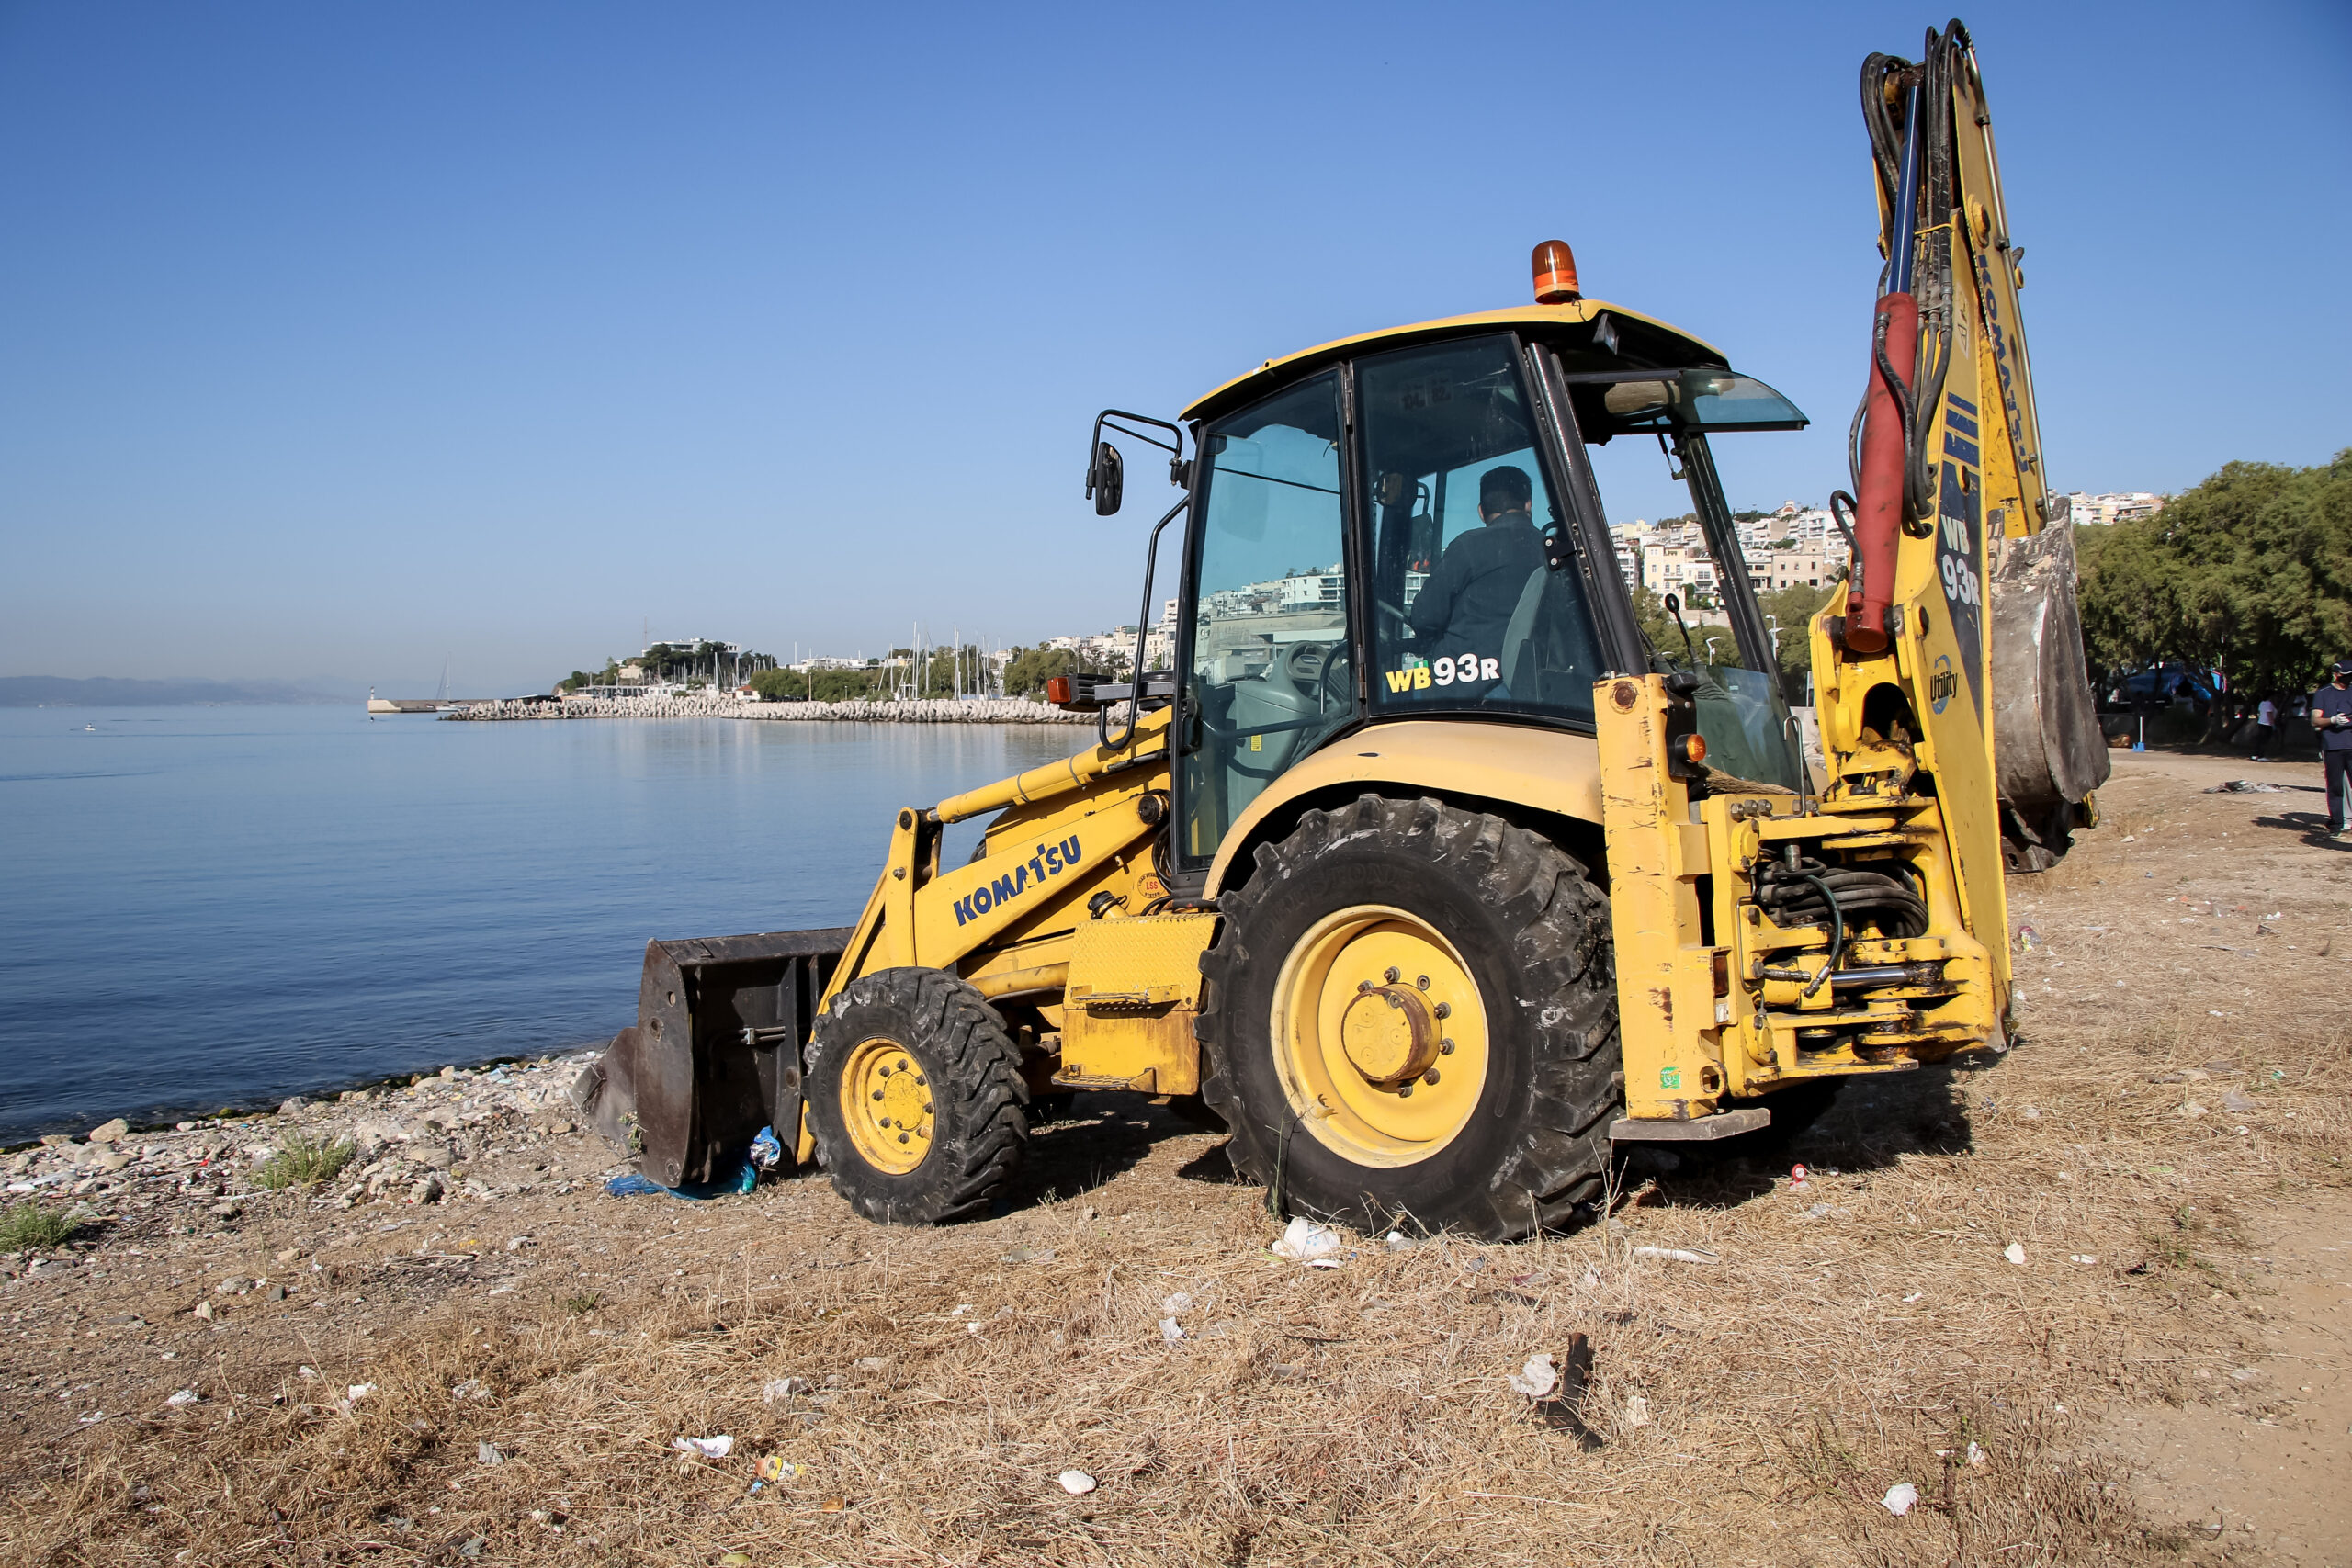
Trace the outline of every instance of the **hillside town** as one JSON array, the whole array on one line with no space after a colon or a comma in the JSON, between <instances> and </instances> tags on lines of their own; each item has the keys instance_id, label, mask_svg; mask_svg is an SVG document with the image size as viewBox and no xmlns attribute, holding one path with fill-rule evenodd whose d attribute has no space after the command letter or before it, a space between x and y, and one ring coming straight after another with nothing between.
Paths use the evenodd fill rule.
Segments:
<instances>
[{"instance_id":1,"label":"hillside town","mask_svg":"<svg viewBox=\"0 0 2352 1568\"><path fill-rule=\"evenodd\" d=\"M650 642L635 655L608 659L598 672L575 671L553 694L566 701L731 695L741 702L993 700L1037 694L1051 676L1077 671L1124 673L1135 665L1138 628L1131 623L1092 632L1053 636L1031 645L999 646L985 639L933 645L918 626L909 643L877 655L800 653L780 659L729 640L697 637ZM1722 582L1694 513L1609 525L1618 570L1629 587L1661 598L1671 593L1694 623L1725 624ZM1848 547L1829 508L1788 500L1773 510L1736 512L1735 527L1753 592L1760 596L1795 588L1828 589L1843 570ZM1221 617L1306 612L1338 605L1344 592L1344 567L1334 563L1208 594L1204 608ZM2076 493L2063 496L2075 525L2098 526L2154 516L2167 499L2153 492ZM1144 669L1170 669L1175 659L1177 600L1170 596L1141 640ZM1425 574L1407 574L1408 605Z\"/></svg>"}]
</instances>

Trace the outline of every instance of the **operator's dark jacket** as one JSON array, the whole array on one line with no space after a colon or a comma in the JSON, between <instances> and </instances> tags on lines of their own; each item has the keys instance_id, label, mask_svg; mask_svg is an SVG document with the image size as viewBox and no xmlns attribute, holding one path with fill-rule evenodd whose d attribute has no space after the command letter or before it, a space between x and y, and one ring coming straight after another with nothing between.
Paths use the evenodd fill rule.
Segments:
<instances>
[{"instance_id":1,"label":"operator's dark jacket","mask_svg":"<svg viewBox=\"0 0 2352 1568\"><path fill-rule=\"evenodd\" d=\"M1447 547L1436 569L1417 595L1407 618L1415 634L1413 652L1432 659L1471 653L1483 658L1499 658L1503 637L1531 575L1545 566L1543 545L1527 512L1518 512L1462 535Z\"/></svg>"}]
</instances>

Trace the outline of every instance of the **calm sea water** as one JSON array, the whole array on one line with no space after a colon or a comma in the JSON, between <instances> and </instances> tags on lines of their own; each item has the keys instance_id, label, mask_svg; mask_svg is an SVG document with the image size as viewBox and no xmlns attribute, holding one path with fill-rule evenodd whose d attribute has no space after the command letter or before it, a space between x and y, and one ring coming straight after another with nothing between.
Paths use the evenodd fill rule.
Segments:
<instances>
[{"instance_id":1,"label":"calm sea water","mask_svg":"<svg viewBox=\"0 0 2352 1568\"><path fill-rule=\"evenodd\" d=\"M113 1114L154 1118L324 1090L394 1073L600 1041L631 1021L646 940L851 923L879 869L895 807L923 804L1078 750L1088 731L1046 727L814 725L703 719L466 724L307 706L189 709L0 709L0 1141L86 1128ZM978 829L950 831L950 863L968 853Z\"/></svg>"}]
</instances>

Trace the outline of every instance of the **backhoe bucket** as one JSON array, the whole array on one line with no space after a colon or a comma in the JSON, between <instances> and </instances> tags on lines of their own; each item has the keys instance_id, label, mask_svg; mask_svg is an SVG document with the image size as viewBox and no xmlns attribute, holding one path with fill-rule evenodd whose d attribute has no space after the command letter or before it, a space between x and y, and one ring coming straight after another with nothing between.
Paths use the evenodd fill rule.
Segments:
<instances>
[{"instance_id":1,"label":"backhoe bucket","mask_svg":"<svg viewBox=\"0 0 2352 1568\"><path fill-rule=\"evenodd\" d=\"M2110 761L2089 685L2077 600L2077 572L2072 525L2063 517L2036 535L1999 540L1992 574L1989 649L1995 705L1995 750L2006 852L2012 871L2045 870L2064 853L2079 807L2109 774Z\"/></svg>"},{"instance_id":2,"label":"backhoe bucket","mask_svg":"<svg viewBox=\"0 0 2352 1568\"><path fill-rule=\"evenodd\" d=\"M668 1188L711 1182L733 1175L760 1128L772 1125L789 1159L797 1146L801 1107L801 1054L825 988L853 933L843 928L648 942L637 1023L620 1032L602 1056L583 1072L571 1092L583 1116L632 1158L642 1174Z\"/></svg>"}]
</instances>

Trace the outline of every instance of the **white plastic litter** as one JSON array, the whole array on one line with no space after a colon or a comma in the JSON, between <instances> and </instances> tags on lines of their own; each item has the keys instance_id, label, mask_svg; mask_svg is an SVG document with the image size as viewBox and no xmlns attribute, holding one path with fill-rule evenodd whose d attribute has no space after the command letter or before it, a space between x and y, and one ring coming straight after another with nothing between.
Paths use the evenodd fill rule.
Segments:
<instances>
[{"instance_id":1,"label":"white plastic litter","mask_svg":"<svg viewBox=\"0 0 2352 1568\"><path fill-rule=\"evenodd\" d=\"M1551 1354L1539 1352L1529 1357L1521 1371L1509 1376L1508 1382L1513 1390L1532 1399L1541 1399L1548 1396L1559 1386L1559 1373Z\"/></svg>"},{"instance_id":2,"label":"white plastic litter","mask_svg":"<svg viewBox=\"0 0 2352 1568\"><path fill-rule=\"evenodd\" d=\"M2077 1253L2070 1256L2070 1260L2079 1265L2094 1265L2098 1261L2096 1255Z\"/></svg>"},{"instance_id":3,"label":"white plastic litter","mask_svg":"<svg viewBox=\"0 0 2352 1568\"><path fill-rule=\"evenodd\" d=\"M1413 1239L1406 1236L1400 1232L1393 1230L1385 1237L1385 1245L1391 1252L1400 1252L1411 1250L1418 1245Z\"/></svg>"},{"instance_id":4,"label":"white plastic litter","mask_svg":"<svg viewBox=\"0 0 2352 1568\"><path fill-rule=\"evenodd\" d=\"M1302 1216L1292 1218L1283 1236L1272 1244L1271 1250L1277 1255L1308 1266L1339 1267L1338 1256L1346 1246L1340 1233L1330 1227L1318 1224Z\"/></svg>"},{"instance_id":5,"label":"white plastic litter","mask_svg":"<svg viewBox=\"0 0 2352 1568\"><path fill-rule=\"evenodd\" d=\"M2027 1262L2026 1251L2021 1245L2013 1241L2004 1248L2003 1255L2010 1264L2021 1266Z\"/></svg>"},{"instance_id":6,"label":"white plastic litter","mask_svg":"<svg viewBox=\"0 0 2352 1568\"><path fill-rule=\"evenodd\" d=\"M167 1405L176 1407L196 1404L201 1399L197 1392L191 1388L185 1388L170 1395L166 1402Z\"/></svg>"},{"instance_id":7,"label":"white plastic litter","mask_svg":"<svg viewBox=\"0 0 2352 1568\"><path fill-rule=\"evenodd\" d=\"M1637 1258L1705 1265L1720 1261L1719 1255L1696 1249L1651 1246L1636 1246L1632 1250L1633 1256Z\"/></svg>"},{"instance_id":8,"label":"white plastic litter","mask_svg":"<svg viewBox=\"0 0 2352 1568\"><path fill-rule=\"evenodd\" d=\"M673 1439L673 1447L680 1451L713 1460L723 1459L730 1453L734 1444L734 1438L723 1434L706 1438L694 1438L681 1437Z\"/></svg>"},{"instance_id":9,"label":"white plastic litter","mask_svg":"<svg viewBox=\"0 0 2352 1568\"><path fill-rule=\"evenodd\" d=\"M492 1466L504 1462L505 1456L496 1446L486 1440L479 1440L477 1446L477 1461L481 1465Z\"/></svg>"},{"instance_id":10,"label":"white plastic litter","mask_svg":"<svg viewBox=\"0 0 2352 1568\"><path fill-rule=\"evenodd\" d=\"M1626 1401L1623 1409L1623 1424L1628 1429L1648 1426L1652 1420L1646 1397L1637 1394L1630 1396Z\"/></svg>"},{"instance_id":11,"label":"white plastic litter","mask_svg":"<svg viewBox=\"0 0 2352 1568\"><path fill-rule=\"evenodd\" d=\"M1091 1475L1079 1470L1067 1470L1059 1473L1058 1483L1066 1492L1073 1495L1082 1495L1095 1490L1098 1483Z\"/></svg>"},{"instance_id":12,"label":"white plastic litter","mask_svg":"<svg viewBox=\"0 0 2352 1568\"><path fill-rule=\"evenodd\" d=\"M1170 1316L1159 1320L1160 1334L1164 1342L1170 1344L1177 1343L1184 1338L1184 1332L1175 1317Z\"/></svg>"},{"instance_id":13,"label":"white plastic litter","mask_svg":"<svg viewBox=\"0 0 2352 1568\"><path fill-rule=\"evenodd\" d=\"M1968 1464L1973 1467L1981 1467L1988 1461L1988 1454L1977 1442L1972 1440L1967 1447L1965 1457Z\"/></svg>"},{"instance_id":14,"label":"white plastic litter","mask_svg":"<svg viewBox=\"0 0 2352 1568\"><path fill-rule=\"evenodd\" d=\"M1192 1310L1195 1303L1193 1297L1188 1292L1177 1292L1164 1298L1161 1304L1163 1314L1170 1317L1177 1317Z\"/></svg>"},{"instance_id":15,"label":"white plastic litter","mask_svg":"<svg viewBox=\"0 0 2352 1568\"><path fill-rule=\"evenodd\" d=\"M1882 1506L1892 1515L1898 1517L1905 1517L1917 1503L1918 1495L1917 1487L1912 1483L1905 1482L1891 1486L1882 1500Z\"/></svg>"},{"instance_id":16,"label":"white plastic litter","mask_svg":"<svg viewBox=\"0 0 2352 1568\"><path fill-rule=\"evenodd\" d=\"M768 1382L762 1389L763 1403L773 1404L787 1401L797 1394L808 1392L813 1386L806 1377L789 1376Z\"/></svg>"}]
</instances>

